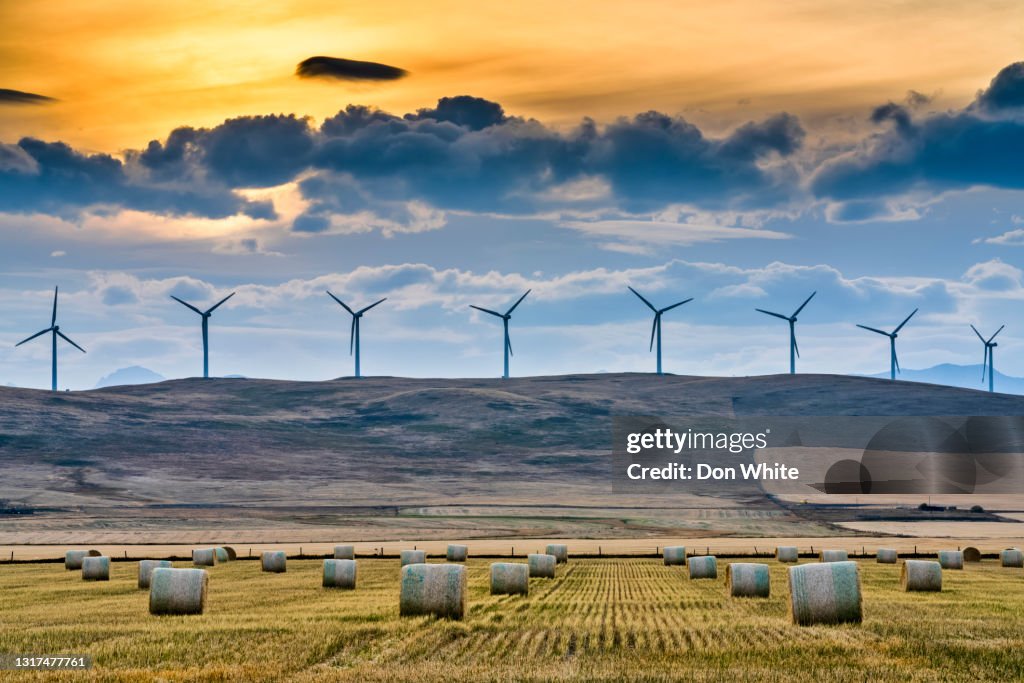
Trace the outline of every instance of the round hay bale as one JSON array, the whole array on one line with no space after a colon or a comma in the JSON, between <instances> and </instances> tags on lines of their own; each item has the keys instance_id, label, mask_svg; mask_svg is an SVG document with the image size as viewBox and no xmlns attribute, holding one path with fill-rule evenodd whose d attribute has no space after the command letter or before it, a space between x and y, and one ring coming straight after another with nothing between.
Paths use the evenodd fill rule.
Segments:
<instances>
[{"instance_id":1,"label":"round hay bale","mask_svg":"<svg viewBox=\"0 0 1024 683\"><path fill-rule=\"evenodd\" d=\"M410 564L402 568L400 600L400 616L432 615L443 618L462 619L466 608L466 567L458 564Z\"/></svg>"},{"instance_id":2,"label":"round hay bale","mask_svg":"<svg viewBox=\"0 0 1024 683\"><path fill-rule=\"evenodd\" d=\"M448 562L466 562L468 557L468 546L464 545L447 545L446 558Z\"/></svg>"},{"instance_id":3,"label":"round hay bale","mask_svg":"<svg viewBox=\"0 0 1024 683\"><path fill-rule=\"evenodd\" d=\"M788 569L788 578L790 593L790 614L793 623L799 625L830 624L851 622L859 624L862 620L861 587L857 562L847 561L800 565Z\"/></svg>"},{"instance_id":4,"label":"round hay bale","mask_svg":"<svg viewBox=\"0 0 1024 683\"><path fill-rule=\"evenodd\" d=\"M228 561L233 561L237 560L237 552L233 547L229 546L224 546L223 548L227 553L228 557Z\"/></svg>"},{"instance_id":5,"label":"round hay bale","mask_svg":"<svg viewBox=\"0 0 1024 683\"><path fill-rule=\"evenodd\" d=\"M192 558L194 566L215 566L217 563L217 557L216 548L211 547L209 548L193 549L192 554Z\"/></svg>"},{"instance_id":6,"label":"round hay bale","mask_svg":"<svg viewBox=\"0 0 1024 683\"><path fill-rule=\"evenodd\" d=\"M355 560L347 559L326 559L323 565L323 578L322 585L326 588L356 589L357 568L357 564Z\"/></svg>"},{"instance_id":7,"label":"round hay bale","mask_svg":"<svg viewBox=\"0 0 1024 683\"><path fill-rule=\"evenodd\" d=\"M901 585L904 591L910 592L921 591L942 591L942 568L939 562L923 560L906 560L903 564L901 571Z\"/></svg>"},{"instance_id":8,"label":"round hay bale","mask_svg":"<svg viewBox=\"0 0 1024 683\"><path fill-rule=\"evenodd\" d=\"M419 550L401 550L400 555L401 567L412 564L421 564L426 563L426 555L425 551Z\"/></svg>"},{"instance_id":9,"label":"round hay bale","mask_svg":"<svg viewBox=\"0 0 1024 683\"><path fill-rule=\"evenodd\" d=\"M759 563L729 563L726 568L726 580L727 592L733 597L770 597L770 573L767 565Z\"/></svg>"},{"instance_id":10,"label":"round hay bale","mask_svg":"<svg viewBox=\"0 0 1024 683\"><path fill-rule=\"evenodd\" d=\"M776 560L782 563L794 563L798 561L799 557L798 547L792 546L781 546L775 548L775 554Z\"/></svg>"},{"instance_id":11,"label":"round hay bale","mask_svg":"<svg viewBox=\"0 0 1024 683\"><path fill-rule=\"evenodd\" d=\"M67 550L65 557L65 570L80 570L82 567L82 562L85 557L96 557L101 556L100 551L90 549L88 550Z\"/></svg>"},{"instance_id":12,"label":"round hay bale","mask_svg":"<svg viewBox=\"0 0 1024 683\"><path fill-rule=\"evenodd\" d=\"M1008 548L1000 552L1001 567L1013 567L1017 568L1024 567L1024 554L1020 549L1014 548Z\"/></svg>"},{"instance_id":13,"label":"round hay bale","mask_svg":"<svg viewBox=\"0 0 1024 683\"><path fill-rule=\"evenodd\" d=\"M141 560L138 564L138 589L148 589L150 586L152 572L157 568L167 568L172 567L172 562L168 560Z\"/></svg>"},{"instance_id":14,"label":"round hay bale","mask_svg":"<svg viewBox=\"0 0 1024 683\"><path fill-rule=\"evenodd\" d=\"M272 573L285 573L287 569L287 564L286 553L283 551L266 551L262 553L262 571Z\"/></svg>"},{"instance_id":15,"label":"round hay bale","mask_svg":"<svg viewBox=\"0 0 1024 683\"><path fill-rule=\"evenodd\" d=\"M226 548L222 547L217 547L213 549L215 550L216 560L218 564L223 563L230 561L230 558Z\"/></svg>"},{"instance_id":16,"label":"round hay bale","mask_svg":"<svg viewBox=\"0 0 1024 683\"><path fill-rule=\"evenodd\" d=\"M819 555L819 562L843 562L848 561L848 554L846 550L830 549L832 550L822 550Z\"/></svg>"},{"instance_id":17,"label":"round hay bale","mask_svg":"<svg viewBox=\"0 0 1024 683\"><path fill-rule=\"evenodd\" d=\"M876 553L876 563L883 564L896 564L898 559L898 554L895 549L887 548L879 548Z\"/></svg>"},{"instance_id":18,"label":"round hay bale","mask_svg":"<svg viewBox=\"0 0 1024 683\"><path fill-rule=\"evenodd\" d=\"M206 608L209 578L208 571L201 569L181 569L160 567L153 570L150 577L149 612L154 615L175 615L202 614Z\"/></svg>"},{"instance_id":19,"label":"round hay bale","mask_svg":"<svg viewBox=\"0 0 1024 683\"><path fill-rule=\"evenodd\" d=\"M560 564L567 563L568 557L568 552L567 545L563 544L548 544L545 550L545 554L552 555L556 558L556 563Z\"/></svg>"},{"instance_id":20,"label":"round hay bale","mask_svg":"<svg viewBox=\"0 0 1024 683\"><path fill-rule=\"evenodd\" d=\"M554 555L544 554L528 554L529 577L546 578L555 578L557 560Z\"/></svg>"},{"instance_id":21,"label":"round hay bale","mask_svg":"<svg viewBox=\"0 0 1024 683\"><path fill-rule=\"evenodd\" d=\"M696 556L689 558L687 562L689 573L690 580L701 579L717 579L717 562L715 556Z\"/></svg>"},{"instance_id":22,"label":"round hay bale","mask_svg":"<svg viewBox=\"0 0 1024 683\"><path fill-rule=\"evenodd\" d=\"M663 560L665 566L684 565L686 564L686 550L685 546L672 546L670 547L665 547L663 551Z\"/></svg>"},{"instance_id":23,"label":"round hay bale","mask_svg":"<svg viewBox=\"0 0 1024 683\"><path fill-rule=\"evenodd\" d=\"M354 560L355 556L354 545L336 545L334 548L333 558L340 560Z\"/></svg>"},{"instance_id":24,"label":"round hay bale","mask_svg":"<svg viewBox=\"0 0 1024 683\"><path fill-rule=\"evenodd\" d=\"M944 569L963 570L964 557L962 551L945 550L938 553L938 559L941 566Z\"/></svg>"},{"instance_id":25,"label":"round hay bale","mask_svg":"<svg viewBox=\"0 0 1024 683\"><path fill-rule=\"evenodd\" d=\"M962 550L964 562L979 563L982 559L980 550L978 548L969 546Z\"/></svg>"},{"instance_id":26,"label":"round hay bale","mask_svg":"<svg viewBox=\"0 0 1024 683\"><path fill-rule=\"evenodd\" d=\"M85 556L82 562L82 579L88 581L109 581L110 575L110 558L103 556Z\"/></svg>"},{"instance_id":27,"label":"round hay bale","mask_svg":"<svg viewBox=\"0 0 1024 683\"><path fill-rule=\"evenodd\" d=\"M518 563L497 562L491 564L491 595L529 595L529 585L530 569L528 564Z\"/></svg>"}]
</instances>

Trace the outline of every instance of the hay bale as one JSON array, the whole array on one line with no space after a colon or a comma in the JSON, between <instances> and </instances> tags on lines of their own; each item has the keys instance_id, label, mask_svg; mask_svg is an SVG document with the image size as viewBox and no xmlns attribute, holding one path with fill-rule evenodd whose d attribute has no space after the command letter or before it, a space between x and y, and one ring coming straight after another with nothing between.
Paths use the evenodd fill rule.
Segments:
<instances>
[{"instance_id":1,"label":"hay bale","mask_svg":"<svg viewBox=\"0 0 1024 683\"><path fill-rule=\"evenodd\" d=\"M788 569L788 580L790 592L790 615L793 623L799 625L828 624L853 622L859 624L862 620L861 587L857 562L847 561L800 565Z\"/></svg>"},{"instance_id":2,"label":"hay bale","mask_svg":"<svg viewBox=\"0 0 1024 683\"><path fill-rule=\"evenodd\" d=\"M822 550L819 555L819 561L827 563L830 562L843 562L848 561L848 554L846 550L830 549L832 550Z\"/></svg>"},{"instance_id":3,"label":"hay bale","mask_svg":"<svg viewBox=\"0 0 1024 683\"><path fill-rule=\"evenodd\" d=\"M101 556L100 551L90 549L88 550L70 550L66 552L65 559L65 570L80 570L82 567L82 562L85 557L96 557Z\"/></svg>"},{"instance_id":4,"label":"hay bale","mask_svg":"<svg viewBox=\"0 0 1024 683\"><path fill-rule=\"evenodd\" d=\"M1024 567L1024 554L1020 549L1014 548L1008 548L1000 552L1001 567L1015 567L1017 568Z\"/></svg>"},{"instance_id":5,"label":"hay bale","mask_svg":"<svg viewBox=\"0 0 1024 683\"><path fill-rule=\"evenodd\" d=\"M160 567L153 570L150 579L149 612L154 615L173 615L202 614L206 607L209 577L208 572L202 569L181 569Z\"/></svg>"},{"instance_id":6,"label":"hay bale","mask_svg":"<svg viewBox=\"0 0 1024 683\"><path fill-rule=\"evenodd\" d=\"M400 616L432 615L443 618L462 619L466 609L466 567L458 564L423 564L417 563L402 567L400 602Z\"/></svg>"},{"instance_id":7,"label":"hay bale","mask_svg":"<svg viewBox=\"0 0 1024 683\"><path fill-rule=\"evenodd\" d=\"M665 547L663 551L663 560L665 566L682 565L686 565L686 550L685 546L672 546L670 547Z\"/></svg>"},{"instance_id":8,"label":"hay bale","mask_svg":"<svg viewBox=\"0 0 1024 683\"><path fill-rule=\"evenodd\" d=\"M689 577L691 580L698 579L717 579L717 562L715 556L696 556L688 559L687 563L689 571Z\"/></svg>"},{"instance_id":9,"label":"hay bale","mask_svg":"<svg viewBox=\"0 0 1024 683\"><path fill-rule=\"evenodd\" d=\"M262 553L262 571L272 573L285 573L287 569L287 564L286 553L283 551L266 551Z\"/></svg>"},{"instance_id":10,"label":"hay bale","mask_svg":"<svg viewBox=\"0 0 1024 683\"><path fill-rule=\"evenodd\" d=\"M548 544L545 550L545 554L552 555L556 558L556 563L560 564L567 563L568 555L567 545L561 544Z\"/></svg>"},{"instance_id":11,"label":"hay bale","mask_svg":"<svg viewBox=\"0 0 1024 683\"><path fill-rule=\"evenodd\" d=\"M770 573L767 565L759 563L729 563L726 568L726 580L727 592L733 597L770 597Z\"/></svg>"},{"instance_id":12,"label":"hay bale","mask_svg":"<svg viewBox=\"0 0 1024 683\"><path fill-rule=\"evenodd\" d=\"M216 561L218 564L223 563L230 561L229 555L226 548L222 547L216 547L214 549L216 557Z\"/></svg>"},{"instance_id":13,"label":"hay bale","mask_svg":"<svg viewBox=\"0 0 1024 683\"><path fill-rule=\"evenodd\" d=\"M400 555L401 567L412 564L421 564L426 563L426 555L425 551L419 550L401 550Z\"/></svg>"},{"instance_id":14,"label":"hay bale","mask_svg":"<svg viewBox=\"0 0 1024 683\"><path fill-rule=\"evenodd\" d=\"M901 570L901 585L904 591L910 592L923 591L942 591L942 568L939 562L922 560L905 560Z\"/></svg>"},{"instance_id":15,"label":"hay bale","mask_svg":"<svg viewBox=\"0 0 1024 683\"><path fill-rule=\"evenodd\" d=\"M462 545L451 545L447 545L446 558L448 562L466 562L468 557L468 546Z\"/></svg>"},{"instance_id":16,"label":"hay bale","mask_svg":"<svg viewBox=\"0 0 1024 683\"><path fill-rule=\"evenodd\" d=\"M940 564L943 569L963 570L964 557L962 551L945 550L943 551L939 551L938 558Z\"/></svg>"},{"instance_id":17,"label":"hay bale","mask_svg":"<svg viewBox=\"0 0 1024 683\"><path fill-rule=\"evenodd\" d=\"M228 557L228 561L233 561L237 560L237 553L233 547L229 546L223 546L223 548L227 553Z\"/></svg>"},{"instance_id":18,"label":"hay bale","mask_svg":"<svg viewBox=\"0 0 1024 683\"><path fill-rule=\"evenodd\" d=\"M981 553L978 548L969 546L963 549L963 558L964 562L978 563L981 562Z\"/></svg>"},{"instance_id":19,"label":"hay bale","mask_svg":"<svg viewBox=\"0 0 1024 683\"><path fill-rule=\"evenodd\" d=\"M217 557L216 548L211 547L209 548L193 549L192 554L192 558L194 566L215 566L217 563Z\"/></svg>"},{"instance_id":20,"label":"hay bale","mask_svg":"<svg viewBox=\"0 0 1024 683\"><path fill-rule=\"evenodd\" d=\"M110 575L110 558L103 556L85 556L82 562L82 579L88 581L109 581Z\"/></svg>"},{"instance_id":21,"label":"hay bale","mask_svg":"<svg viewBox=\"0 0 1024 683\"><path fill-rule=\"evenodd\" d=\"M164 568L172 567L172 562L168 560L141 560L138 564L138 589L147 589L150 587L151 575L154 569L163 567Z\"/></svg>"},{"instance_id":22,"label":"hay bale","mask_svg":"<svg viewBox=\"0 0 1024 683\"><path fill-rule=\"evenodd\" d=\"M555 578L557 560L554 555L544 554L528 554L529 577L546 578Z\"/></svg>"},{"instance_id":23,"label":"hay bale","mask_svg":"<svg viewBox=\"0 0 1024 683\"><path fill-rule=\"evenodd\" d=\"M347 559L326 559L323 564L323 576L322 585L326 588L356 589L357 568L357 564L355 560Z\"/></svg>"},{"instance_id":24,"label":"hay bale","mask_svg":"<svg viewBox=\"0 0 1024 683\"><path fill-rule=\"evenodd\" d=\"M775 559L781 563L794 563L798 561L799 557L798 547L793 546L781 546L775 548Z\"/></svg>"},{"instance_id":25,"label":"hay bale","mask_svg":"<svg viewBox=\"0 0 1024 683\"><path fill-rule=\"evenodd\" d=\"M497 562L491 564L491 595L528 595L529 589L530 568L528 564L518 563Z\"/></svg>"},{"instance_id":26,"label":"hay bale","mask_svg":"<svg viewBox=\"0 0 1024 683\"><path fill-rule=\"evenodd\" d=\"M336 545L334 548L333 558L340 560L354 560L355 556L354 545Z\"/></svg>"},{"instance_id":27,"label":"hay bale","mask_svg":"<svg viewBox=\"0 0 1024 683\"><path fill-rule=\"evenodd\" d=\"M887 548L879 548L876 553L876 562L882 564L896 564L898 559L898 554L895 549Z\"/></svg>"}]
</instances>

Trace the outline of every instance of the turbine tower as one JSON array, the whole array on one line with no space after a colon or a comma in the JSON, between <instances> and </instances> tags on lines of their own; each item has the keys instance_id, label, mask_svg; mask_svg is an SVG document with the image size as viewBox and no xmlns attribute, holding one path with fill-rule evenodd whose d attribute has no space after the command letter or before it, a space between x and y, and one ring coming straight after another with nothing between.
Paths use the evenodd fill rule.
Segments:
<instances>
[{"instance_id":1,"label":"turbine tower","mask_svg":"<svg viewBox=\"0 0 1024 683\"><path fill-rule=\"evenodd\" d=\"M984 382L986 370L986 365L988 370L988 388L989 392L994 392L994 348L999 344L993 341L1006 325L1002 325L987 341L973 325L970 326L984 345L984 352L982 374L982 382Z\"/></svg>"},{"instance_id":2,"label":"turbine tower","mask_svg":"<svg viewBox=\"0 0 1024 683\"><path fill-rule=\"evenodd\" d=\"M774 312L758 308L754 310L780 319L785 320L789 323L790 337L790 374L795 374L795 359L800 356L795 334L795 324L798 319L798 315L809 302L816 294L816 290L797 308L791 316L787 316Z\"/></svg>"},{"instance_id":3,"label":"turbine tower","mask_svg":"<svg viewBox=\"0 0 1024 683\"><path fill-rule=\"evenodd\" d=\"M657 308L632 287L627 285L628 288L645 304L654 312L649 350L653 350L655 337L657 341L656 366L658 376L662 374L662 327L661 322L663 313L689 302L693 300L692 297L660 309Z\"/></svg>"},{"instance_id":4,"label":"turbine tower","mask_svg":"<svg viewBox=\"0 0 1024 683\"><path fill-rule=\"evenodd\" d=\"M352 317L350 332L350 355L354 354L355 378L361 377L360 362L360 320L364 313L383 302L386 301L386 297L356 312L328 290L327 294L350 313Z\"/></svg>"},{"instance_id":5,"label":"turbine tower","mask_svg":"<svg viewBox=\"0 0 1024 683\"><path fill-rule=\"evenodd\" d=\"M171 295L171 298L185 306L201 316L203 351L203 378L209 378L208 347L208 335L209 319L214 311L224 303L235 295L235 292L232 293L205 311L203 311L175 296Z\"/></svg>"},{"instance_id":6,"label":"turbine tower","mask_svg":"<svg viewBox=\"0 0 1024 683\"><path fill-rule=\"evenodd\" d=\"M60 326L56 324L58 287L55 287L54 299L51 320L51 326L31 336L15 345L18 346L49 332L52 337L52 380L51 387L52 391L57 391L57 338L58 336L85 354L85 350L74 342L60 331Z\"/></svg>"},{"instance_id":7,"label":"turbine tower","mask_svg":"<svg viewBox=\"0 0 1024 683\"><path fill-rule=\"evenodd\" d=\"M532 290L527 290L504 314L474 305L470 305L470 307L497 317L502 319L504 331L504 341L503 348L504 366L503 379L509 379L509 356L513 354L509 334L509 323L512 313L516 308L526 297Z\"/></svg>"},{"instance_id":8,"label":"turbine tower","mask_svg":"<svg viewBox=\"0 0 1024 683\"><path fill-rule=\"evenodd\" d=\"M864 329L889 337L890 342L890 376L892 380L895 380L897 372L900 372L895 346L897 337L899 332L918 310L916 307L892 332L888 332L875 328L859 324L857 326Z\"/></svg>"}]
</instances>

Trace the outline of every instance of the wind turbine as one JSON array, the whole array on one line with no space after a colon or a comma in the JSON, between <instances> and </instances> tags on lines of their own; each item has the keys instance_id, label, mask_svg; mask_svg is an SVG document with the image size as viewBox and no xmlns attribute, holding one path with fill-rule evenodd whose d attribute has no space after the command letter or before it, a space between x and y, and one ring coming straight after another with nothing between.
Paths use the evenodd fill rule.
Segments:
<instances>
[{"instance_id":1,"label":"wind turbine","mask_svg":"<svg viewBox=\"0 0 1024 683\"><path fill-rule=\"evenodd\" d=\"M225 302L235 295L235 292L232 293L205 311L203 311L175 296L171 294L171 298L185 306L201 316L202 322L203 358L203 378L209 378L208 370L209 366L208 361L208 326L209 319L214 311Z\"/></svg>"},{"instance_id":2,"label":"wind turbine","mask_svg":"<svg viewBox=\"0 0 1024 683\"><path fill-rule=\"evenodd\" d=\"M17 347L48 332L52 334L52 382L51 387L52 391L57 391L57 338L58 336L85 354L85 350L74 342L60 331L60 326L56 324L58 287L55 287L54 300L51 319L51 326L27 338L15 345Z\"/></svg>"},{"instance_id":3,"label":"wind turbine","mask_svg":"<svg viewBox=\"0 0 1024 683\"><path fill-rule=\"evenodd\" d=\"M504 314L474 305L470 305L470 307L497 317L502 319L504 331L504 341L503 348L504 366L503 379L509 379L509 356L513 355L509 335L509 323L512 313L532 290L527 290Z\"/></svg>"},{"instance_id":4,"label":"wind turbine","mask_svg":"<svg viewBox=\"0 0 1024 683\"><path fill-rule=\"evenodd\" d=\"M789 323L790 335L790 374L795 374L795 358L800 356L795 334L795 324L798 319L798 315L816 294L816 290L797 308L791 316L787 316L774 312L758 308L754 310L781 319L785 320Z\"/></svg>"},{"instance_id":5,"label":"wind turbine","mask_svg":"<svg viewBox=\"0 0 1024 683\"><path fill-rule=\"evenodd\" d=\"M364 313L386 300L386 297L378 301L357 311L352 309L332 293L328 290L329 296L348 311L352 317L352 321L350 331L350 355L352 355L354 349L355 378L361 377L360 364L360 320Z\"/></svg>"},{"instance_id":6,"label":"wind turbine","mask_svg":"<svg viewBox=\"0 0 1024 683\"><path fill-rule=\"evenodd\" d=\"M651 338L649 346L649 351L653 349L655 340L657 339L656 366L658 375L662 375L662 326L661 324L662 314L670 310L693 300L692 297L660 309L657 308L632 287L627 285L628 289L633 293L654 312L654 317L652 325Z\"/></svg>"},{"instance_id":7,"label":"wind turbine","mask_svg":"<svg viewBox=\"0 0 1024 683\"><path fill-rule=\"evenodd\" d=\"M919 309L915 308L891 333L875 328L859 324L856 326L889 337L890 343L890 353L891 379L895 380L897 372L900 372L895 346L898 333Z\"/></svg>"},{"instance_id":8,"label":"wind turbine","mask_svg":"<svg viewBox=\"0 0 1024 683\"><path fill-rule=\"evenodd\" d=\"M993 340L1006 325L1002 325L987 341L973 325L970 326L984 345L984 352L982 374L982 383L985 379L986 365L988 370L988 391L994 392L994 347L999 345Z\"/></svg>"}]
</instances>

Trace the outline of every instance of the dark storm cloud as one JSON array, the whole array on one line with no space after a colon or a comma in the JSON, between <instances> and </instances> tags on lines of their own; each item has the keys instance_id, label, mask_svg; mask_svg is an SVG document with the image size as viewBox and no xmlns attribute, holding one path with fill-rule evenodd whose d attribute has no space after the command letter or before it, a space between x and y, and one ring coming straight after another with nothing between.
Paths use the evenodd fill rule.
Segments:
<instances>
[{"instance_id":1,"label":"dark storm cloud","mask_svg":"<svg viewBox=\"0 0 1024 683\"><path fill-rule=\"evenodd\" d=\"M296 75L303 78L312 78L316 77L350 81L388 81L401 79L409 73L400 68L379 63L366 61L361 61L323 56L314 56L299 63L296 69Z\"/></svg>"},{"instance_id":2,"label":"dark storm cloud","mask_svg":"<svg viewBox=\"0 0 1024 683\"><path fill-rule=\"evenodd\" d=\"M58 101L53 98L38 94L10 89L0 88L0 105L38 105L52 103Z\"/></svg>"},{"instance_id":3,"label":"dark storm cloud","mask_svg":"<svg viewBox=\"0 0 1024 683\"><path fill-rule=\"evenodd\" d=\"M976 107L984 111L996 113L1000 112L1013 111L1024 114L1024 62L1017 62L1002 69L991 82L988 88L979 92L976 99Z\"/></svg>"},{"instance_id":4,"label":"dark storm cloud","mask_svg":"<svg viewBox=\"0 0 1024 683\"><path fill-rule=\"evenodd\" d=\"M25 137L14 146L6 146L5 158L17 159L19 164L0 165L0 211L20 213L41 212L61 216L69 216L84 208L98 205L175 215L198 215L217 218L243 213L257 217L267 217L273 213L272 207L262 202L249 202L231 192L213 187L189 186L185 184L160 184L141 182L132 178L121 161L105 154L83 154L60 142L52 143Z\"/></svg>"}]
</instances>

